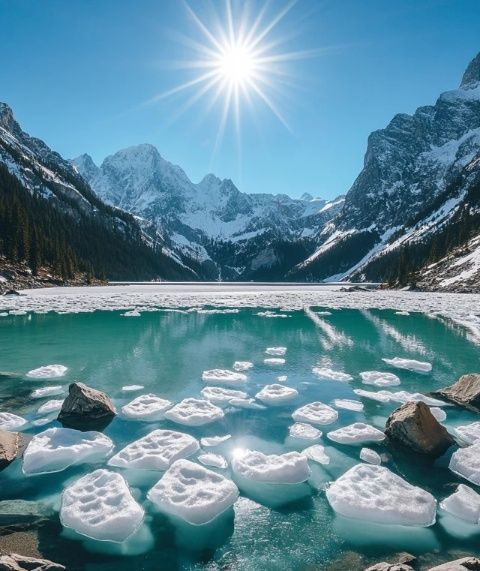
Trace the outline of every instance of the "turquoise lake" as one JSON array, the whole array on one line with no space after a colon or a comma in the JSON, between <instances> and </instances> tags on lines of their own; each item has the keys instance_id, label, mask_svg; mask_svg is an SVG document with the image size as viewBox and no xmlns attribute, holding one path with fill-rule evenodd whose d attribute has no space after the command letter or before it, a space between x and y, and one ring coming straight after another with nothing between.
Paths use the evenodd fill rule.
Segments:
<instances>
[{"instance_id":1,"label":"turquoise lake","mask_svg":"<svg viewBox=\"0 0 480 571\"><path fill-rule=\"evenodd\" d=\"M276 383L279 376L288 376L285 385L299 390L298 398L284 406L266 406L256 410L226 408L224 419L194 429L165 420L150 423L126 420L119 413L103 432L114 441L116 450L157 428L170 428L198 437L232 434L232 438L211 451L229 457L234 449L248 448L270 453L299 450L309 445L288 438L288 429L293 423L291 415L298 406L318 400L330 405L337 398L361 400L364 405L363 413L340 409L337 422L323 427L320 441L330 458L329 465L314 464L306 493L287 502L281 489L276 497L265 497L253 490L243 490L233 509L211 524L198 527L181 525L152 509L145 495L163 474L112 468L125 476L137 501L145 508L145 523L137 535L123 545L91 540L63 529L58 516L61 492L66 485L103 464L81 464L53 474L25 477L18 460L0 473L0 499L21 499L47 502L55 510L38 531L40 553L67 566L68 570L218 570L361 570L368 564L392 558L392 553L407 551L419 556L424 566L479 552L480 531L438 511L436 524L427 528L378 525L337 516L326 500L325 487L359 461L360 447L337 444L327 439L326 432L361 420L383 430L387 416L400 404L376 402L353 394L353 389L379 390L362 383L359 372L373 370L393 372L400 377L401 385L386 389L428 393L454 382L461 374L479 371L480 346L470 341L462 327L419 313L400 315L392 310L364 310L311 307L309 311L283 310L284 319L265 316L260 308L242 308L234 313L160 310L142 312L140 317L123 317L124 310L60 315L52 313L0 317L0 412L12 412L31 421L41 417L36 409L49 399L33 400L30 395L37 388L80 381L109 394L118 410L139 394L152 393L175 402L187 397L200 397L203 370L218 368L231 369L235 361L252 361L243 390L253 397L265 384ZM448 469L448 455L434 462L394 451L382 443L366 445L383 455L384 466L433 494L438 501L451 494L459 482L467 483ZM433 363L433 372L425 374L391 368L381 360L398 356ZM27 371L56 362L69 368L61 379L37 380L26 378ZM473 413L446 405L447 419L443 422L448 429L479 419ZM352 374L351 382L324 381L311 372L316 365ZM287 347L284 365L264 364L266 347ZM51 413L51 422L41 427L28 426L24 432L32 435L59 424ZM142 392L122 393L122 385L143 384ZM232 478L229 468L217 472Z\"/></svg>"}]
</instances>

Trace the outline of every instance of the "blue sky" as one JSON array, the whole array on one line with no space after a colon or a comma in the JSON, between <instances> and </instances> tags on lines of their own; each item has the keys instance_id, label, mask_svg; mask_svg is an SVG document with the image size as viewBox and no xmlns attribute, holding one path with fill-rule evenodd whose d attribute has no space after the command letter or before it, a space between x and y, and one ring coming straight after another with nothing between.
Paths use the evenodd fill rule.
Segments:
<instances>
[{"instance_id":1,"label":"blue sky","mask_svg":"<svg viewBox=\"0 0 480 571\"><path fill-rule=\"evenodd\" d=\"M198 60L199 55L183 38L204 42L204 38L181 0L0 0L0 100L10 104L24 129L41 138L67 158L87 151L98 162L118 149L144 142L155 144L164 158L182 166L192 180L199 181L208 171L233 180L244 192L283 192L297 197L304 192L330 198L347 191L361 168L369 132L386 125L396 112L413 112L418 106L433 103L440 92L456 87L468 62L480 49L480 2L473 0L299 0L264 40L282 43L275 48L274 53L316 50L316 56L284 63L285 81L275 82L268 92L290 128L286 128L259 97L251 92L251 107L241 104L240 144L234 119L229 115L222 140L214 149L225 96L214 101L210 92L176 118L197 87L147 104L150 99L198 76L199 70L178 69L176 62ZM222 17L224 5L221 1L191 0L190 5L210 29L215 11ZM271 0L265 15L266 24L288 4L284 0ZM266 2L246 0L253 20ZM240 3L233 0L235 26L239 22L238 9Z\"/></svg>"}]
</instances>

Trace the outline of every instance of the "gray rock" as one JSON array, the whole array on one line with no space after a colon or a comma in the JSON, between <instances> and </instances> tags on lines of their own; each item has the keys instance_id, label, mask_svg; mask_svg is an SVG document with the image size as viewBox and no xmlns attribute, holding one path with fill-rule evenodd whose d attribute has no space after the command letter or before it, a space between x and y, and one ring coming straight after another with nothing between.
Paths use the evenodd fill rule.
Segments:
<instances>
[{"instance_id":1,"label":"gray rock","mask_svg":"<svg viewBox=\"0 0 480 571\"><path fill-rule=\"evenodd\" d=\"M6 431L0 430L0 470L4 468L19 456L21 451L22 445L22 437L18 433L14 433Z\"/></svg>"},{"instance_id":2,"label":"gray rock","mask_svg":"<svg viewBox=\"0 0 480 571\"><path fill-rule=\"evenodd\" d=\"M480 571L480 559L475 557L466 557L454 561L439 565L429 569L428 571Z\"/></svg>"},{"instance_id":3,"label":"gray rock","mask_svg":"<svg viewBox=\"0 0 480 571\"><path fill-rule=\"evenodd\" d=\"M447 400L475 411L480 412L480 373L472 373L461 376L457 382L450 386L440 390L435 393Z\"/></svg>"},{"instance_id":4,"label":"gray rock","mask_svg":"<svg viewBox=\"0 0 480 571\"><path fill-rule=\"evenodd\" d=\"M58 420L63 424L73 426L90 425L99 421L109 421L116 413L113 403L107 395L82 383L74 382L69 387L69 394L63 403L62 407L58 416Z\"/></svg>"},{"instance_id":5,"label":"gray rock","mask_svg":"<svg viewBox=\"0 0 480 571\"><path fill-rule=\"evenodd\" d=\"M52 508L42 502L29 501L18 499L6 500L0 501L0 525L9 525L13 523L19 523L37 521L51 516L54 512Z\"/></svg>"},{"instance_id":6,"label":"gray rock","mask_svg":"<svg viewBox=\"0 0 480 571\"><path fill-rule=\"evenodd\" d=\"M455 441L447 431L435 418L426 404L422 402L408 402L392 412L387 421L385 433L391 442L400 444L418 453L436 456L443 454Z\"/></svg>"},{"instance_id":7,"label":"gray rock","mask_svg":"<svg viewBox=\"0 0 480 571\"><path fill-rule=\"evenodd\" d=\"M414 571L413 567L405 563L392 563L382 562L367 568L365 571Z\"/></svg>"},{"instance_id":8,"label":"gray rock","mask_svg":"<svg viewBox=\"0 0 480 571\"><path fill-rule=\"evenodd\" d=\"M45 559L32 558L13 553L0 556L0 571L63 571L67 568L64 566Z\"/></svg>"}]
</instances>

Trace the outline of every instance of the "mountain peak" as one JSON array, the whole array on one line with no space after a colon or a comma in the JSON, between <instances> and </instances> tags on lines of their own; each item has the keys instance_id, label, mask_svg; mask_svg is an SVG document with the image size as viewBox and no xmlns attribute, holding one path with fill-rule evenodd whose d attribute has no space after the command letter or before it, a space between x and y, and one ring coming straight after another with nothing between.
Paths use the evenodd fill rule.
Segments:
<instances>
[{"instance_id":1,"label":"mountain peak","mask_svg":"<svg viewBox=\"0 0 480 571\"><path fill-rule=\"evenodd\" d=\"M6 129L11 131L15 123L15 121L11 107L7 104L3 102L0 102L0 126Z\"/></svg>"},{"instance_id":2,"label":"mountain peak","mask_svg":"<svg viewBox=\"0 0 480 571\"><path fill-rule=\"evenodd\" d=\"M471 61L467 67L462 78L460 86L462 88L469 88L480 82L480 52Z\"/></svg>"}]
</instances>

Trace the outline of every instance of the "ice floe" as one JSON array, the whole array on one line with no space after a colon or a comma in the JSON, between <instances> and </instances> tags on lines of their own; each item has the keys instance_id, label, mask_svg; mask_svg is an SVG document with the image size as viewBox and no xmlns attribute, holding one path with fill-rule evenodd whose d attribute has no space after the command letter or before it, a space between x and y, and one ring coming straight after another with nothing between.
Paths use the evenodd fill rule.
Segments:
<instances>
[{"instance_id":1,"label":"ice floe","mask_svg":"<svg viewBox=\"0 0 480 571\"><path fill-rule=\"evenodd\" d=\"M255 398L268 405L277 405L287 403L295 399L298 395L298 391L295 389L284 385L276 384L271 384L263 387L255 396Z\"/></svg>"},{"instance_id":2,"label":"ice floe","mask_svg":"<svg viewBox=\"0 0 480 571\"><path fill-rule=\"evenodd\" d=\"M360 373L360 377L362 378L362 382L365 384L373 385L381 387L400 385L400 380L398 376L392 373L376 371L365 371Z\"/></svg>"},{"instance_id":3,"label":"ice floe","mask_svg":"<svg viewBox=\"0 0 480 571\"><path fill-rule=\"evenodd\" d=\"M141 315L140 311L139 311L136 309L125 312L122 316L125 317L140 317Z\"/></svg>"},{"instance_id":4,"label":"ice floe","mask_svg":"<svg viewBox=\"0 0 480 571\"><path fill-rule=\"evenodd\" d=\"M293 412L292 417L295 421L321 425L327 425L336 421L338 417L338 412L331 407L321 402L317 401L302 406Z\"/></svg>"},{"instance_id":5,"label":"ice floe","mask_svg":"<svg viewBox=\"0 0 480 571\"><path fill-rule=\"evenodd\" d=\"M293 438L308 440L317 440L322 436L322 432L318 429L310 424L297 422L289 427L289 435Z\"/></svg>"},{"instance_id":6,"label":"ice floe","mask_svg":"<svg viewBox=\"0 0 480 571\"><path fill-rule=\"evenodd\" d=\"M173 405L170 401L159 397L154 394L145 394L137 397L126 405L123 406L121 410L123 416L131 420L137 420L153 422L163 419L165 416L165 412Z\"/></svg>"},{"instance_id":7,"label":"ice floe","mask_svg":"<svg viewBox=\"0 0 480 571\"><path fill-rule=\"evenodd\" d=\"M452 454L449 465L450 470L474 484L480 485L480 442L477 442L465 448L460 448Z\"/></svg>"},{"instance_id":8,"label":"ice floe","mask_svg":"<svg viewBox=\"0 0 480 571\"><path fill-rule=\"evenodd\" d=\"M143 385L133 384L131 385L126 385L122 386L121 390L124 392L133 392L144 389L144 387Z\"/></svg>"},{"instance_id":9,"label":"ice floe","mask_svg":"<svg viewBox=\"0 0 480 571\"><path fill-rule=\"evenodd\" d=\"M382 403L386 403L390 401L390 397L386 394L382 394L382 392L369 391L362 389L353 389L353 392L358 396L362 397Z\"/></svg>"},{"instance_id":10,"label":"ice floe","mask_svg":"<svg viewBox=\"0 0 480 571\"><path fill-rule=\"evenodd\" d=\"M356 412L360 412L364 410L364 405L360 401L348 399L334 399L332 404L335 408L348 410Z\"/></svg>"},{"instance_id":11,"label":"ice floe","mask_svg":"<svg viewBox=\"0 0 480 571\"><path fill-rule=\"evenodd\" d=\"M43 426L51 422L52 422L53 419L48 417L44 417L31 421L31 424L38 427Z\"/></svg>"},{"instance_id":12,"label":"ice floe","mask_svg":"<svg viewBox=\"0 0 480 571\"><path fill-rule=\"evenodd\" d=\"M447 406L446 402L425 395L421 393L411 393L407 391L401 391L393 392L385 390L376 391L368 391L361 389L354 389L354 393L362 397L384 403L391 402L397 402L403 404L410 401L418 402L421 401L431 407L440 407Z\"/></svg>"},{"instance_id":13,"label":"ice floe","mask_svg":"<svg viewBox=\"0 0 480 571\"><path fill-rule=\"evenodd\" d=\"M261 405L256 403L254 398L232 398L229 404L236 408L247 409L256 410L265 408Z\"/></svg>"},{"instance_id":14,"label":"ice floe","mask_svg":"<svg viewBox=\"0 0 480 571\"><path fill-rule=\"evenodd\" d=\"M343 444L358 445L369 442L382 442L385 438L384 433L371 425L359 422L357 422L352 424L327 433L327 437L332 441Z\"/></svg>"},{"instance_id":15,"label":"ice floe","mask_svg":"<svg viewBox=\"0 0 480 571\"><path fill-rule=\"evenodd\" d=\"M244 383L247 379L246 375L238 371L233 371L225 369L210 369L212 370L207 370L202 373L202 380L205 382L210 382L218 384L233 384Z\"/></svg>"},{"instance_id":16,"label":"ice floe","mask_svg":"<svg viewBox=\"0 0 480 571\"><path fill-rule=\"evenodd\" d=\"M408 370L421 373L429 373L432 369L432 364L428 362L424 362L412 359L408 359L396 357L391 359L385 358L381 358L384 362L396 368Z\"/></svg>"},{"instance_id":17,"label":"ice floe","mask_svg":"<svg viewBox=\"0 0 480 571\"><path fill-rule=\"evenodd\" d=\"M340 371L336 371L332 369L323 367L314 367L312 370L313 373L323 380L330 380L334 381L347 382L353 380L352 376L346 373Z\"/></svg>"},{"instance_id":18,"label":"ice floe","mask_svg":"<svg viewBox=\"0 0 480 571\"><path fill-rule=\"evenodd\" d=\"M123 542L139 528L144 518L144 512L142 508L134 499L125 480L120 474L104 469L99 469L82 477L66 488L62 495L60 514L61 523L66 527L74 530L80 534L101 541Z\"/></svg>"},{"instance_id":19,"label":"ice floe","mask_svg":"<svg viewBox=\"0 0 480 571\"><path fill-rule=\"evenodd\" d=\"M200 442L202 447L212 447L217 446L225 442L231 438L231 437L230 433L226 435L209 437L205 437L201 438Z\"/></svg>"},{"instance_id":20,"label":"ice floe","mask_svg":"<svg viewBox=\"0 0 480 571\"><path fill-rule=\"evenodd\" d=\"M64 393L64 387L60 385L51 386L35 389L31 394L32 399L39 399L51 396L55 396Z\"/></svg>"},{"instance_id":21,"label":"ice floe","mask_svg":"<svg viewBox=\"0 0 480 571\"><path fill-rule=\"evenodd\" d=\"M474 443L480 440L480 422L478 421L467 424L455 427L454 431L460 441L465 444L469 445Z\"/></svg>"},{"instance_id":22,"label":"ice floe","mask_svg":"<svg viewBox=\"0 0 480 571\"><path fill-rule=\"evenodd\" d=\"M290 316L286 314L282 314L274 312L268 310L266 311L257 312L257 315L261 317L272 318L285 318L290 317Z\"/></svg>"},{"instance_id":23,"label":"ice floe","mask_svg":"<svg viewBox=\"0 0 480 571\"><path fill-rule=\"evenodd\" d=\"M222 409L208 401L203 399L187 398L175 405L165 413L165 418L177 423L188 426L201 426L218 420L224 417L224 413Z\"/></svg>"},{"instance_id":24,"label":"ice floe","mask_svg":"<svg viewBox=\"0 0 480 571\"><path fill-rule=\"evenodd\" d=\"M214 467L221 469L224 469L228 467L228 463L226 459L222 455L213 453L205 453L198 456L198 460L202 465Z\"/></svg>"},{"instance_id":25,"label":"ice floe","mask_svg":"<svg viewBox=\"0 0 480 571\"><path fill-rule=\"evenodd\" d=\"M330 485L326 492L327 499L332 507L337 513L346 517L386 524L427 527L435 523L436 502L433 496L424 490L412 485L385 467L365 464L358 464L350 469Z\"/></svg>"},{"instance_id":26,"label":"ice floe","mask_svg":"<svg viewBox=\"0 0 480 571\"><path fill-rule=\"evenodd\" d=\"M287 347L283 347L279 346L281 347L270 347L265 350L265 354L275 356L281 356L280 357L285 355L287 351Z\"/></svg>"},{"instance_id":27,"label":"ice floe","mask_svg":"<svg viewBox=\"0 0 480 571\"><path fill-rule=\"evenodd\" d=\"M275 454L267 455L261 452L247 449L233 455L232 463L232 467L235 473L248 480L259 482L274 484L294 484L301 483L307 480L311 473L305 456L297 452L289 452L277 455Z\"/></svg>"},{"instance_id":28,"label":"ice floe","mask_svg":"<svg viewBox=\"0 0 480 571\"><path fill-rule=\"evenodd\" d=\"M181 432L159 429L151 432L145 436L129 444L119 452L109 459L108 464L117 467L150 470L166 470L176 460L190 456L199 449L199 442L192 436Z\"/></svg>"},{"instance_id":29,"label":"ice floe","mask_svg":"<svg viewBox=\"0 0 480 571\"><path fill-rule=\"evenodd\" d=\"M442 409L438 407L430 407L430 411L437 421L442 422L446 420L447 416L446 412Z\"/></svg>"},{"instance_id":30,"label":"ice floe","mask_svg":"<svg viewBox=\"0 0 480 571\"><path fill-rule=\"evenodd\" d=\"M59 411L62 407L64 401L62 400L53 399L46 402L39 407L37 411L40 414L48 414L52 412Z\"/></svg>"},{"instance_id":31,"label":"ice floe","mask_svg":"<svg viewBox=\"0 0 480 571\"><path fill-rule=\"evenodd\" d=\"M301 454L305 456L310 460L320 464L327 465L330 463L330 457L326 454L324 446L317 444L309 447L303 450Z\"/></svg>"},{"instance_id":32,"label":"ice floe","mask_svg":"<svg viewBox=\"0 0 480 571\"><path fill-rule=\"evenodd\" d=\"M27 420L19 416L12 413L6 412L0 412L0 430L13 431L18 430L27 425Z\"/></svg>"},{"instance_id":33,"label":"ice floe","mask_svg":"<svg viewBox=\"0 0 480 571\"><path fill-rule=\"evenodd\" d=\"M363 448L361 449L360 454L360 459L367 463L376 465L380 465L382 461L381 456L375 451L369 448Z\"/></svg>"},{"instance_id":34,"label":"ice floe","mask_svg":"<svg viewBox=\"0 0 480 571\"><path fill-rule=\"evenodd\" d=\"M92 431L84 432L68 428L55 427L46 430L34 436L24 452L22 470L27 475L49 473L61 471L70 466L88 462L98 461L104 458L112 451L114 446L112 440L100 432Z\"/></svg>"},{"instance_id":35,"label":"ice floe","mask_svg":"<svg viewBox=\"0 0 480 571\"><path fill-rule=\"evenodd\" d=\"M40 367L29 371L26 375L28 378L39 379L59 378L64 376L68 369L66 366L58 364L49 365Z\"/></svg>"},{"instance_id":36,"label":"ice floe","mask_svg":"<svg viewBox=\"0 0 480 571\"><path fill-rule=\"evenodd\" d=\"M286 382L288 378L287 375L281 375L277 377L277 381L280 382Z\"/></svg>"},{"instance_id":37,"label":"ice floe","mask_svg":"<svg viewBox=\"0 0 480 571\"><path fill-rule=\"evenodd\" d=\"M201 394L203 398L220 407L225 407L229 405L232 399L244 399L248 398L247 393L237 390L220 387L212 386L208 386L202 389Z\"/></svg>"},{"instance_id":38,"label":"ice floe","mask_svg":"<svg viewBox=\"0 0 480 571\"><path fill-rule=\"evenodd\" d=\"M398 315L404 316L408 316L411 314L407 311L396 311L395 314Z\"/></svg>"},{"instance_id":39,"label":"ice floe","mask_svg":"<svg viewBox=\"0 0 480 571\"><path fill-rule=\"evenodd\" d=\"M480 495L471 488L463 484L459 484L456 491L451 495L444 499L440 504L440 508L444 511L453 515L471 524L480 524Z\"/></svg>"},{"instance_id":40,"label":"ice floe","mask_svg":"<svg viewBox=\"0 0 480 571\"><path fill-rule=\"evenodd\" d=\"M159 481L148 493L148 499L165 513L180 518L193 525L200 525L208 523L233 506L239 495L238 489L232 481L213 471L187 460L182 459L175 462L167 471Z\"/></svg>"},{"instance_id":41,"label":"ice floe","mask_svg":"<svg viewBox=\"0 0 480 571\"><path fill-rule=\"evenodd\" d=\"M252 362L248 361L235 361L233 365L233 369L238 372L242 372L250 369L254 366Z\"/></svg>"},{"instance_id":42,"label":"ice floe","mask_svg":"<svg viewBox=\"0 0 480 571\"><path fill-rule=\"evenodd\" d=\"M264 364L276 366L280 365L284 365L286 361L284 358L275 358L271 357L273 358L265 358L264 360Z\"/></svg>"}]
</instances>

